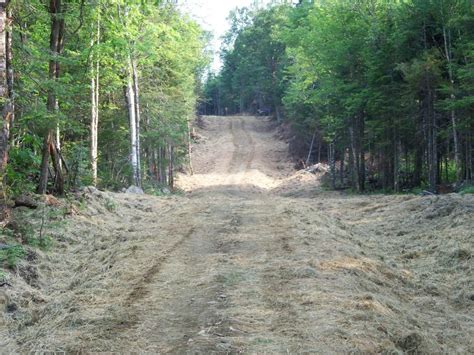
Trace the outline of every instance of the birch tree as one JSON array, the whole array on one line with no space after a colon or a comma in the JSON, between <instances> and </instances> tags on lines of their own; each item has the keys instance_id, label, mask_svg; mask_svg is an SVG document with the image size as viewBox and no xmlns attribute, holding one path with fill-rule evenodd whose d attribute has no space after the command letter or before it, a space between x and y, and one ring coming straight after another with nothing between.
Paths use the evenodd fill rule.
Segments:
<instances>
[{"instance_id":1,"label":"birch tree","mask_svg":"<svg viewBox=\"0 0 474 355\"><path fill-rule=\"evenodd\" d=\"M91 139L90 150L91 159L92 181L93 185L97 187L98 179L98 134L99 112L100 73L100 60L98 50L100 45L101 27L101 5L100 0L98 1L96 13L97 12L96 32L91 41L91 48L98 48L94 51L90 62L91 70L91 114L90 135Z\"/></svg>"},{"instance_id":2,"label":"birch tree","mask_svg":"<svg viewBox=\"0 0 474 355\"><path fill-rule=\"evenodd\" d=\"M11 20L9 14L8 1L4 0L0 2L0 99L2 118L2 129L0 133L0 200L5 200L5 194L4 177L8 159L8 149L10 133L10 127L13 120L14 111L13 100L13 79L12 56L12 43Z\"/></svg>"},{"instance_id":3,"label":"birch tree","mask_svg":"<svg viewBox=\"0 0 474 355\"><path fill-rule=\"evenodd\" d=\"M179 12L176 6L170 3L134 1L96 0L14 0L6 8L6 2L0 2L0 8L15 11L13 29L18 35L13 46L15 73L15 109L10 101L12 77L8 75L12 66L7 56L6 43L10 43L10 26L2 21L4 45L0 45L0 68L2 68L2 109L5 114L3 132L7 133L15 112L15 125L11 127L9 163L3 170L9 190L14 195L30 191L60 194L92 183L99 187L119 190L133 183L151 190L171 181L169 174L176 168L187 166L188 138L187 122L193 118L197 96L197 84L205 61L205 37L199 26ZM5 133L0 145L7 147L9 137ZM6 151L5 147L2 152L5 163ZM170 144L173 152L169 154Z\"/></svg>"}]
</instances>

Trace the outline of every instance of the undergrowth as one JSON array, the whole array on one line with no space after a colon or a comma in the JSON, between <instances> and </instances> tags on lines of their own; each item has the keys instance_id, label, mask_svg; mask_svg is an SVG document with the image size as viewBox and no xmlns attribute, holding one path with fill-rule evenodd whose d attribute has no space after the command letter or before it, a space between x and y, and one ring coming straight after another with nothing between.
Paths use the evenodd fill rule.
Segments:
<instances>
[{"instance_id":1,"label":"undergrowth","mask_svg":"<svg viewBox=\"0 0 474 355\"><path fill-rule=\"evenodd\" d=\"M39 249L45 251L49 250L53 246L54 242L51 232L58 229L63 223L64 209L45 207L44 206L36 210L14 210L11 222L4 228L0 232L0 280L5 279L8 271L15 269L19 262L26 257L28 248Z\"/></svg>"},{"instance_id":2,"label":"undergrowth","mask_svg":"<svg viewBox=\"0 0 474 355\"><path fill-rule=\"evenodd\" d=\"M0 250L0 264L5 265L9 268L13 268L17 265L18 261L26 256L26 251L22 245L9 245ZM0 267L0 273L5 274L5 273Z\"/></svg>"},{"instance_id":3,"label":"undergrowth","mask_svg":"<svg viewBox=\"0 0 474 355\"><path fill-rule=\"evenodd\" d=\"M161 197L161 196L178 195L183 195L184 193L185 192L177 188L171 190L169 186L165 184L147 183L149 184L144 184L143 189L145 193L149 195Z\"/></svg>"},{"instance_id":4,"label":"undergrowth","mask_svg":"<svg viewBox=\"0 0 474 355\"><path fill-rule=\"evenodd\" d=\"M462 194L474 194L474 185L470 185L463 187L459 192Z\"/></svg>"},{"instance_id":5,"label":"undergrowth","mask_svg":"<svg viewBox=\"0 0 474 355\"><path fill-rule=\"evenodd\" d=\"M6 271L1 268L0 269L0 287L7 285L9 285L10 276Z\"/></svg>"},{"instance_id":6,"label":"undergrowth","mask_svg":"<svg viewBox=\"0 0 474 355\"><path fill-rule=\"evenodd\" d=\"M105 208L110 212L114 212L117 208L118 207L116 203L111 199L107 199L105 202Z\"/></svg>"}]
</instances>

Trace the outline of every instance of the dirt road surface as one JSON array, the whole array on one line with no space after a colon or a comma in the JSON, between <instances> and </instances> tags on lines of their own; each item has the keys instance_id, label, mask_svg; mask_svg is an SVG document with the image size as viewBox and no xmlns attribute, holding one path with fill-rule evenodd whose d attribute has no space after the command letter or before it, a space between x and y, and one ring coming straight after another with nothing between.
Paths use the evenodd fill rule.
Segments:
<instances>
[{"instance_id":1,"label":"dirt road surface","mask_svg":"<svg viewBox=\"0 0 474 355\"><path fill-rule=\"evenodd\" d=\"M5 314L3 328L0 322L0 346L7 351L95 351L169 353L269 353L419 353L474 353L474 286L472 268L474 199L470 196L451 195L441 196L358 196L324 191L319 185L320 176L302 172L295 173L287 156L287 146L272 123L263 118L245 117L205 117L203 128L196 131L200 138L193 148L194 176L181 174L178 184L186 192L181 196L160 197L117 194L89 189L84 193L85 208L68 221L56 247L49 253L41 253L30 263L36 273L35 284L17 276L7 295L18 309Z\"/></svg>"}]
</instances>

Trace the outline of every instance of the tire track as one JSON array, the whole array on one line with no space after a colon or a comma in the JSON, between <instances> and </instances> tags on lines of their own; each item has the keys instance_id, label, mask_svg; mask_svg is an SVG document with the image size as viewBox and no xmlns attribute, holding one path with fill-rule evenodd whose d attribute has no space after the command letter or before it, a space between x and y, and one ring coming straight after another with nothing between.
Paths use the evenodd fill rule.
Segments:
<instances>
[{"instance_id":1,"label":"tire track","mask_svg":"<svg viewBox=\"0 0 474 355\"><path fill-rule=\"evenodd\" d=\"M133 288L126 299L125 305L130 306L134 304L138 301L144 298L149 292L146 287L151 283L152 283L153 279L160 271L163 265L172 255L185 241L191 237L195 230L194 226L192 226L183 237L170 248L163 253L163 255L158 258L151 268L150 268L144 273L142 278Z\"/></svg>"},{"instance_id":2,"label":"tire track","mask_svg":"<svg viewBox=\"0 0 474 355\"><path fill-rule=\"evenodd\" d=\"M254 159L256 150L255 145L253 138L250 133L245 127L245 123L241 117L240 118L241 128L249 142L250 152L247 161L246 166L246 170L250 170L251 169L251 165Z\"/></svg>"}]
</instances>

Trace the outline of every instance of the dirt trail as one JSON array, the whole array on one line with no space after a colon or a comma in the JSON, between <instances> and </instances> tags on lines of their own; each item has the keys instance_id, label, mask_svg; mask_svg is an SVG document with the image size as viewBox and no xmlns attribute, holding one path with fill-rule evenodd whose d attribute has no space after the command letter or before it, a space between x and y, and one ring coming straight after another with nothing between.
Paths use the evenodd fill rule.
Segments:
<instances>
[{"instance_id":1,"label":"dirt trail","mask_svg":"<svg viewBox=\"0 0 474 355\"><path fill-rule=\"evenodd\" d=\"M204 128L197 131L202 137L193 152L195 176L181 175L178 182L186 195L162 198L116 194L91 190L85 194L89 207L70 222L60 249L39 258L36 266L40 275L40 287L32 287L17 279L17 289L11 296L17 299L19 310L7 319L9 328L0 344L9 351L35 351L44 350L170 353L413 353L474 352L474 301L472 267L474 198L467 196L450 195L441 197L395 196L349 196L320 190L318 176L292 172L285 142L278 140L272 122L252 117L206 117Z\"/></svg>"}]
</instances>

